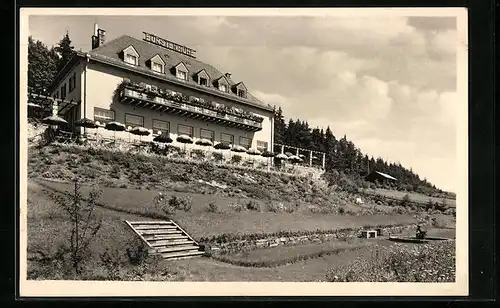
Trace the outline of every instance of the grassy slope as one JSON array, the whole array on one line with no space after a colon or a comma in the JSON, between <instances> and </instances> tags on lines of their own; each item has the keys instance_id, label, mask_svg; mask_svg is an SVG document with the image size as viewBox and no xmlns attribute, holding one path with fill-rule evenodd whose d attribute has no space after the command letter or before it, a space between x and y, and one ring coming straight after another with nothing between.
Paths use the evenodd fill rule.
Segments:
<instances>
[{"instance_id":1,"label":"grassy slope","mask_svg":"<svg viewBox=\"0 0 500 308\"><path fill-rule=\"evenodd\" d=\"M401 200L407 193L411 201L422 203L427 203L430 199L432 202L436 202L440 203L443 202L447 205L451 207L456 207L456 200L452 199L439 198L431 197L416 193L410 192L405 192L392 190L382 189L366 189L367 193L375 194L395 199Z\"/></svg>"},{"instance_id":2,"label":"grassy slope","mask_svg":"<svg viewBox=\"0 0 500 308\"><path fill-rule=\"evenodd\" d=\"M358 216L346 216L335 214L312 213L303 209L293 213L277 213L265 212L262 208L261 212L251 211L236 212L229 207L231 203L243 202L239 198L222 197L222 198L212 195L172 192L168 194L182 196L189 195L193 201L191 212L177 212L171 217L195 238L206 237L226 233L272 233L281 230L289 231L322 229L326 230L359 227L367 225L374 225L410 224L417 222L411 215L380 215ZM158 191L146 190L111 188L102 187L101 204L114 208L129 210L137 209L151 201ZM43 184L61 191L67 191L73 189L71 184L52 182L43 182ZM215 202L222 212L218 213L207 212L209 202ZM91 187L83 187L83 192L87 194Z\"/></svg>"}]
</instances>

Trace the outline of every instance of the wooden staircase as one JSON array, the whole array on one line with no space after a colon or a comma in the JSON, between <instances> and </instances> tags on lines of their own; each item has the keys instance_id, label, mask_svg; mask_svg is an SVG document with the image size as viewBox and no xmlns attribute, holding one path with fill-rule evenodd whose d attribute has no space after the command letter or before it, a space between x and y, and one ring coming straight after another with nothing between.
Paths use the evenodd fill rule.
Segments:
<instances>
[{"instance_id":1,"label":"wooden staircase","mask_svg":"<svg viewBox=\"0 0 500 308\"><path fill-rule=\"evenodd\" d=\"M204 252L200 250L200 247L196 241L173 221L171 219L166 221L125 221L132 230L148 245L150 253L159 254L165 259L173 260L184 259L202 256Z\"/></svg>"}]
</instances>

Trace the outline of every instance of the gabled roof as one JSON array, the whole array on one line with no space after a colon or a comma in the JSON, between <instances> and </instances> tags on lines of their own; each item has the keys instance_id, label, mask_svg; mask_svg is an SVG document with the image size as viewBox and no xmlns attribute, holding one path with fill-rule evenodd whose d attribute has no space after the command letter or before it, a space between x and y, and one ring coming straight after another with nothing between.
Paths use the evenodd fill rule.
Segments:
<instances>
[{"instance_id":1,"label":"gabled roof","mask_svg":"<svg viewBox=\"0 0 500 308\"><path fill-rule=\"evenodd\" d=\"M243 87L245 91L246 89L247 91L247 89L243 82L240 82L234 85L235 88L239 88Z\"/></svg>"},{"instance_id":2,"label":"gabled roof","mask_svg":"<svg viewBox=\"0 0 500 308\"><path fill-rule=\"evenodd\" d=\"M133 45L129 45L129 46L123 49L122 52L131 51L137 56L139 57L140 55L134 47Z\"/></svg>"},{"instance_id":3,"label":"gabled roof","mask_svg":"<svg viewBox=\"0 0 500 308\"><path fill-rule=\"evenodd\" d=\"M182 62L178 63L178 64L174 66L174 68L179 69L179 67L187 72L189 72L189 70L186 65Z\"/></svg>"},{"instance_id":4,"label":"gabled roof","mask_svg":"<svg viewBox=\"0 0 500 308\"><path fill-rule=\"evenodd\" d=\"M216 68L208 64L183 54L167 49L161 47L142 40L137 39L127 35L123 35L115 39L111 40L88 52L92 59L99 59L108 64L117 66L120 60L119 53L129 46L133 46L140 56L137 69L138 71L142 68L147 68L146 63L147 59L151 59L154 55L158 54L165 63L165 70L168 71L182 62L186 66L189 71L194 72L205 70L208 75L216 80L223 77L227 80L229 86L233 86L237 84L225 76ZM242 99L232 92L226 93L220 91L212 84L202 90L207 91L213 89L210 93L221 96L244 102L248 102L252 105L268 110L273 111L272 107L263 103L249 93L247 95L247 99ZM194 80L190 79L186 83L195 86L199 86ZM168 76L168 72L165 77L175 82L175 76ZM126 67L126 69L135 69Z\"/></svg>"},{"instance_id":5,"label":"gabled roof","mask_svg":"<svg viewBox=\"0 0 500 308\"><path fill-rule=\"evenodd\" d=\"M196 73L197 76L204 75L208 78L210 78L210 77L206 71L204 70L206 69L203 69L199 71Z\"/></svg>"},{"instance_id":6,"label":"gabled roof","mask_svg":"<svg viewBox=\"0 0 500 308\"><path fill-rule=\"evenodd\" d=\"M224 75L214 80L215 83L217 84L222 80L227 84L229 85L230 84L227 78Z\"/></svg>"},{"instance_id":7,"label":"gabled roof","mask_svg":"<svg viewBox=\"0 0 500 308\"><path fill-rule=\"evenodd\" d=\"M163 60L159 54L157 54L150 59L148 60L153 61L158 61L162 63L164 65L165 65L165 61Z\"/></svg>"},{"instance_id":8,"label":"gabled roof","mask_svg":"<svg viewBox=\"0 0 500 308\"><path fill-rule=\"evenodd\" d=\"M384 173L377 171L372 172L375 173L385 178L393 180L397 180L397 179L385 173Z\"/></svg>"}]
</instances>

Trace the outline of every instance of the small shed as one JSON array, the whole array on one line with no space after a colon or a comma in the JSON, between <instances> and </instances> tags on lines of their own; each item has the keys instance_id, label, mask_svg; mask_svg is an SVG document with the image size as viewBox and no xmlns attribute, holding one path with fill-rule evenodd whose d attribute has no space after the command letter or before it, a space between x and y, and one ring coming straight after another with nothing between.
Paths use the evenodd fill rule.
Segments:
<instances>
[{"instance_id":1,"label":"small shed","mask_svg":"<svg viewBox=\"0 0 500 308\"><path fill-rule=\"evenodd\" d=\"M380 182L388 181L389 182L393 182L397 181L397 179L387 174L381 172L375 171L374 171L365 177L365 180L372 182L376 182L374 181L376 180Z\"/></svg>"}]
</instances>

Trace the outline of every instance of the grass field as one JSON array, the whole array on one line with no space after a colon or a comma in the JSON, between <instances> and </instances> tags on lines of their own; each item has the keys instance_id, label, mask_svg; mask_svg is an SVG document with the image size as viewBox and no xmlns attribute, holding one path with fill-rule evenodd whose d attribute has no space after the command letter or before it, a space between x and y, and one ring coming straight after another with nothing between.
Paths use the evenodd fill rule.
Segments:
<instances>
[{"instance_id":1,"label":"grass field","mask_svg":"<svg viewBox=\"0 0 500 308\"><path fill-rule=\"evenodd\" d=\"M456 206L456 200L452 199L431 197L411 192L405 192L393 190L381 189L366 189L366 193L373 194L381 195L382 196L399 200L402 200L406 194L409 196L410 200L416 202L426 204L430 199L433 202L441 203L444 202L447 206L454 207Z\"/></svg>"},{"instance_id":2,"label":"grass field","mask_svg":"<svg viewBox=\"0 0 500 308\"><path fill-rule=\"evenodd\" d=\"M184 196L189 195L194 202L190 212L177 212L171 216L177 222L194 238L207 237L225 233L272 233L282 230L291 231L308 230L312 231L319 230L327 230L349 228L355 228L369 225L373 226L382 225L407 224L416 223L416 219L409 215L379 215L359 216L313 213L306 211L299 211L292 213L279 213L265 212L263 205L261 211L246 211L236 212L230 208L230 204L249 202L238 198L220 197L209 195L187 193L171 192L170 195ZM146 190L111 188L102 187L101 203L110 208L114 208L126 211L134 210L139 211L143 205L151 202L158 191ZM43 184L60 191L69 191L73 189L72 184L52 182L43 182ZM215 202L220 209L220 213L207 212L209 202ZM91 187L82 187L82 191L87 194Z\"/></svg>"}]
</instances>

